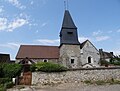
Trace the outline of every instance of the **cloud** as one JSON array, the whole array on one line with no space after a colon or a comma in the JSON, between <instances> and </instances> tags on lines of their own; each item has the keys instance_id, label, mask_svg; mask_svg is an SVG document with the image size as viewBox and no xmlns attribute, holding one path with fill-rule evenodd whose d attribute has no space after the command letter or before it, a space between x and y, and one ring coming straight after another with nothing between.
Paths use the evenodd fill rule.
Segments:
<instances>
[{"instance_id":1,"label":"cloud","mask_svg":"<svg viewBox=\"0 0 120 91\"><path fill-rule=\"evenodd\" d=\"M120 29L118 29L117 32L120 33Z\"/></svg>"},{"instance_id":2,"label":"cloud","mask_svg":"<svg viewBox=\"0 0 120 91\"><path fill-rule=\"evenodd\" d=\"M2 6L1 8L0 6L0 13L2 13L4 11Z\"/></svg>"},{"instance_id":3,"label":"cloud","mask_svg":"<svg viewBox=\"0 0 120 91\"><path fill-rule=\"evenodd\" d=\"M116 55L120 55L120 49L118 50L119 49L115 50L114 51L115 56Z\"/></svg>"},{"instance_id":4,"label":"cloud","mask_svg":"<svg viewBox=\"0 0 120 91\"><path fill-rule=\"evenodd\" d=\"M25 9L27 7L23 5L17 0L5 0L7 1L14 6L20 9Z\"/></svg>"},{"instance_id":5,"label":"cloud","mask_svg":"<svg viewBox=\"0 0 120 91\"><path fill-rule=\"evenodd\" d=\"M84 42L84 41L89 39L90 40L92 39L85 37L79 37L78 39L81 43Z\"/></svg>"},{"instance_id":6,"label":"cloud","mask_svg":"<svg viewBox=\"0 0 120 91\"><path fill-rule=\"evenodd\" d=\"M29 3L32 5L35 3L32 1Z\"/></svg>"},{"instance_id":7,"label":"cloud","mask_svg":"<svg viewBox=\"0 0 120 91\"><path fill-rule=\"evenodd\" d=\"M17 19L15 20L8 25L8 31L13 31L13 30L22 26L29 23L28 22L28 21L24 19Z\"/></svg>"},{"instance_id":8,"label":"cloud","mask_svg":"<svg viewBox=\"0 0 120 91\"><path fill-rule=\"evenodd\" d=\"M40 26L43 27L47 25L47 22L45 22Z\"/></svg>"},{"instance_id":9,"label":"cloud","mask_svg":"<svg viewBox=\"0 0 120 91\"><path fill-rule=\"evenodd\" d=\"M23 26L24 25L28 24L29 23L27 19L19 18L15 19L11 22L9 22L7 18L0 18L0 31L7 31L11 32L15 29Z\"/></svg>"},{"instance_id":10,"label":"cloud","mask_svg":"<svg viewBox=\"0 0 120 91\"><path fill-rule=\"evenodd\" d=\"M59 39L52 40L46 39L37 39L36 42L43 45L59 45L59 41L60 43Z\"/></svg>"},{"instance_id":11,"label":"cloud","mask_svg":"<svg viewBox=\"0 0 120 91\"><path fill-rule=\"evenodd\" d=\"M8 22L7 18L0 18L0 31L3 30L5 30L7 27L7 22Z\"/></svg>"},{"instance_id":12,"label":"cloud","mask_svg":"<svg viewBox=\"0 0 120 91\"><path fill-rule=\"evenodd\" d=\"M111 37L107 36L97 36L96 39L96 41L102 41L107 40Z\"/></svg>"},{"instance_id":13,"label":"cloud","mask_svg":"<svg viewBox=\"0 0 120 91\"><path fill-rule=\"evenodd\" d=\"M103 31L98 30L98 31L93 32L92 36L93 34L93 36L97 36L103 33L101 32Z\"/></svg>"},{"instance_id":14,"label":"cloud","mask_svg":"<svg viewBox=\"0 0 120 91\"><path fill-rule=\"evenodd\" d=\"M16 43L7 43L5 44L0 44L0 47L8 48L16 50L18 47L19 49L20 44Z\"/></svg>"}]
</instances>

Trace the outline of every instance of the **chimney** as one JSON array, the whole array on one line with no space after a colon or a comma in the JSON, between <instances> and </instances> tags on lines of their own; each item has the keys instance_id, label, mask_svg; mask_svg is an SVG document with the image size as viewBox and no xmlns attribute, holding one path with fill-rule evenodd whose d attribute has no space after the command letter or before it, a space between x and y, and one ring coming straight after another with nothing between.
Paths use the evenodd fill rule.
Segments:
<instances>
[{"instance_id":1,"label":"chimney","mask_svg":"<svg viewBox=\"0 0 120 91\"><path fill-rule=\"evenodd\" d=\"M109 53L113 55L113 52L111 52Z\"/></svg>"},{"instance_id":2,"label":"chimney","mask_svg":"<svg viewBox=\"0 0 120 91\"><path fill-rule=\"evenodd\" d=\"M103 49L99 49L99 52L103 52Z\"/></svg>"}]
</instances>

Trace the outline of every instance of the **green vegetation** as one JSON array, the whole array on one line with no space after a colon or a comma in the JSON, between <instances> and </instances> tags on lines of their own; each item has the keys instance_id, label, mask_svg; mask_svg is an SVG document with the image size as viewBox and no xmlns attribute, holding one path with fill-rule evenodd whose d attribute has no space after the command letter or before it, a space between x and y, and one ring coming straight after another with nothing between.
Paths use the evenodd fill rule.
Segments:
<instances>
[{"instance_id":1,"label":"green vegetation","mask_svg":"<svg viewBox=\"0 0 120 91\"><path fill-rule=\"evenodd\" d=\"M0 91L7 91L4 89L9 88L11 88L13 86L12 79L13 78L19 75L20 75L22 66L18 64L11 64L5 63L3 64L4 63L0 64Z\"/></svg>"},{"instance_id":2,"label":"green vegetation","mask_svg":"<svg viewBox=\"0 0 120 91\"><path fill-rule=\"evenodd\" d=\"M32 65L30 69L31 69L32 72L36 71L49 72L60 72L68 70L67 69L67 68L59 64L57 64L49 62L40 62L36 64L34 64Z\"/></svg>"},{"instance_id":3,"label":"green vegetation","mask_svg":"<svg viewBox=\"0 0 120 91\"><path fill-rule=\"evenodd\" d=\"M110 64L117 65L119 66L120 64L120 56L114 56L116 57L112 58L111 57Z\"/></svg>"},{"instance_id":4,"label":"green vegetation","mask_svg":"<svg viewBox=\"0 0 120 91\"><path fill-rule=\"evenodd\" d=\"M100 63L101 66L103 66L103 65L107 67L108 67L109 63L109 62L105 60L101 60Z\"/></svg>"},{"instance_id":5,"label":"green vegetation","mask_svg":"<svg viewBox=\"0 0 120 91\"><path fill-rule=\"evenodd\" d=\"M120 66L120 56L115 56L115 57L110 59L110 62L109 62L105 60L100 60L101 67L102 66L106 66L107 67L111 64L116 66Z\"/></svg>"},{"instance_id":6,"label":"green vegetation","mask_svg":"<svg viewBox=\"0 0 120 91\"><path fill-rule=\"evenodd\" d=\"M110 85L115 84L120 84L120 80L114 80L113 78L109 80L104 81L106 80L99 80L95 81L91 80L86 80L83 82L89 85L93 84L97 85L101 85L110 84Z\"/></svg>"}]
</instances>

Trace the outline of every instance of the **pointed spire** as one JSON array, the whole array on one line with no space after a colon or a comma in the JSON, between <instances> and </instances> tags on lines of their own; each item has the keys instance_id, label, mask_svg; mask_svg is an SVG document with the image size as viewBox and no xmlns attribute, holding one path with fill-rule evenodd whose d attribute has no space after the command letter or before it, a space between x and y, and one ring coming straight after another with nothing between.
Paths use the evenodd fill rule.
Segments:
<instances>
[{"instance_id":1,"label":"pointed spire","mask_svg":"<svg viewBox=\"0 0 120 91\"><path fill-rule=\"evenodd\" d=\"M70 14L68 10L65 10L64 17L63 21L62 28L75 28L76 29L77 28L74 23Z\"/></svg>"},{"instance_id":2,"label":"pointed spire","mask_svg":"<svg viewBox=\"0 0 120 91\"><path fill-rule=\"evenodd\" d=\"M62 27L60 33L60 46L63 44L70 44L79 45L80 44L78 40L77 28L74 23L70 14L68 10L65 10L63 22Z\"/></svg>"}]
</instances>

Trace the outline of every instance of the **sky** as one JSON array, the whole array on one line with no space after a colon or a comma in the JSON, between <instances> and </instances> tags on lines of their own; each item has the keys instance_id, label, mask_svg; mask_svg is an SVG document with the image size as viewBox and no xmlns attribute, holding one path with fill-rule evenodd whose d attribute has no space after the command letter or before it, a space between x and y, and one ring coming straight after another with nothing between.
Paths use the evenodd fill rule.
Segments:
<instances>
[{"instance_id":1,"label":"sky","mask_svg":"<svg viewBox=\"0 0 120 91\"><path fill-rule=\"evenodd\" d=\"M11 59L15 59L17 53L19 49L20 45L46 45L59 46L59 32L60 32L64 14L65 8L64 4L64 0L0 0L0 53L5 54L10 54ZM72 17L74 22L78 29L78 34L80 43L81 43L87 39L89 39L95 46L98 49L102 48L105 51L111 52L112 51L116 54L114 55L119 55L120 53L120 0L68 0L68 9Z\"/></svg>"}]
</instances>

